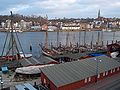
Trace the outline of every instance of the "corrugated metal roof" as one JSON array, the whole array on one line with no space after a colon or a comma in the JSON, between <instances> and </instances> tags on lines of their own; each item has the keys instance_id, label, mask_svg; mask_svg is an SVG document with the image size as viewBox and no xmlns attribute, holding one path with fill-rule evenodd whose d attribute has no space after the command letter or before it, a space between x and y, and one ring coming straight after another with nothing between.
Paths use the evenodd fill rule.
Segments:
<instances>
[{"instance_id":1,"label":"corrugated metal roof","mask_svg":"<svg viewBox=\"0 0 120 90\"><path fill-rule=\"evenodd\" d=\"M38 90L36 89L29 83L25 83L24 85L26 85L24 86L30 90Z\"/></svg>"},{"instance_id":2,"label":"corrugated metal roof","mask_svg":"<svg viewBox=\"0 0 120 90\"><path fill-rule=\"evenodd\" d=\"M92 54L95 54L93 55L97 54L96 55L99 54L106 52L104 50L100 50L98 51L88 51L81 53L65 53L61 55L55 55L51 57L53 58L57 58L66 57L74 59L78 59L85 56Z\"/></svg>"},{"instance_id":3,"label":"corrugated metal roof","mask_svg":"<svg viewBox=\"0 0 120 90\"><path fill-rule=\"evenodd\" d=\"M73 53L75 54L71 53L66 53L62 55L56 55L51 57L54 58L59 58L66 57L74 59L78 59L82 57L87 56L87 53Z\"/></svg>"},{"instance_id":4,"label":"corrugated metal roof","mask_svg":"<svg viewBox=\"0 0 120 90\"><path fill-rule=\"evenodd\" d=\"M39 59L38 60L32 57L27 59L25 58L21 60L20 61L21 65L24 66L34 65L41 64L46 64L52 62L52 61L56 62L58 62L48 57L44 56L43 56Z\"/></svg>"},{"instance_id":5,"label":"corrugated metal roof","mask_svg":"<svg viewBox=\"0 0 120 90\"><path fill-rule=\"evenodd\" d=\"M17 90L25 90L25 86L21 85L17 85L15 86Z\"/></svg>"},{"instance_id":6,"label":"corrugated metal roof","mask_svg":"<svg viewBox=\"0 0 120 90\"><path fill-rule=\"evenodd\" d=\"M23 58L25 59L20 60L21 65L24 66L28 66L33 64L29 61L30 60Z\"/></svg>"},{"instance_id":7,"label":"corrugated metal roof","mask_svg":"<svg viewBox=\"0 0 120 90\"><path fill-rule=\"evenodd\" d=\"M98 61L98 73L100 73L110 70L119 66L120 66L120 63L114 60L113 59L106 56L97 56L99 57L90 58L89 58L85 60L75 61L62 64L52 66L48 67L42 68L42 72L58 87L61 86L71 83L81 80L88 77L96 75L96 71L97 63ZM96 60L94 59L96 58ZM101 63L100 61L101 59Z\"/></svg>"},{"instance_id":8,"label":"corrugated metal roof","mask_svg":"<svg viewBox=\"0 0 120 90\"><path fill-rule=\"evenodd\" d=\"M74 59L78 59L85 56L92 54L100 54L106 52L105 50L99 50L97 51L88 51L81 53L64 53L60 55L55 55L51 57L53 58L57 58L66 57Z\"/></svg>"},{"instance_id":9,"label":"corrugated metal roof","mask_svg":"<svg viewBox=\"0 0 120 90\"><path fill-rule=\"evenodd\" d=\"M42 57L38 60L40 63L41 64L47 64L51 62L58 62L56 61L51 58L44 56L40 56Z\"/></svg>"},{"instance_id":10,"label":"corrugated metal roof","mask_svg":"<svg viewBox=\"0 0 120 90\"><path fill-rule=\"evenodd\" d=\"M23 84L21 85L15 85L16 89L19 90L37 90L29 83L24 83L24 86Z\"/></svg>"},{"instance_id":11,"label":"corrugated metal roof","mask_svg":"<svg viewBox=\"0 0 120 90\"><path fill-rule=\"evenodd\" d=\"M7 60L0 60L0 66L7 66L9 68L16 68L20 66L20 64L19 60L15 60L7 62L5 61Z\"/></svg>"},{"instance_id":12,"label":"corrugated metal roof","mask_svg":"<svg viewBox=\"0 0 120 90\"><path fill-rule=\"evenodd\" d=\"M33 65L40 64L40 62L34 58L32 57L27 59L25 58L21 60L20 61L20 62L22 66L26 66Z\"/></svg>"},{"instance_id":13,"label":"corrugated metal roof","mask_svg":"<svg viewBox=\"0 0 120 90\"><path fill-rule=\"evenodd\" d=\"M32 57L27 59L31 62L31 63L35 65L40 63L38 60Z\"/></svg>"}]
</instances>

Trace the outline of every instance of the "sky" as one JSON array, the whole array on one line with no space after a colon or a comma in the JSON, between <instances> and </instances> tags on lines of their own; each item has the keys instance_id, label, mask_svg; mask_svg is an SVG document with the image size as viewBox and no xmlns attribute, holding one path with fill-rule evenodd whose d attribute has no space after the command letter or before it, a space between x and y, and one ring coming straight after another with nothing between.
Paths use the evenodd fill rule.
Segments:
<instances>
[{"instance_id":1,"label":"sky","mask_svg":"<svg viewBox=\"0 0 120 90\"><path fill-rule=\"evenodd\" d=\"M101 11L101 16L106 17L120 17L120 0L0 0L0 14L3 15L9 15L12 10L14 14L31 15L38 15L43 16L43 17L47 15L49 19L50 18L64 18L62 17L71 18L85 18L89 17L92 18L96 18L99 8Z\"/></svg>"}]
</instances>

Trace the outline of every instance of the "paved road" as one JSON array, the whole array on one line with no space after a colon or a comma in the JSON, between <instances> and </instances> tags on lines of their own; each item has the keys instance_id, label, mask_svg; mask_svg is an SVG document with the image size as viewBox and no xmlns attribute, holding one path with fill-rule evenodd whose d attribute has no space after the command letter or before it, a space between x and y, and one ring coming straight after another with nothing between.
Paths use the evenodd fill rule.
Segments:
<instances>
[{"instance_id":1,"label":"paved road","mask_svg":"<svg viewBox=\"0 0 120 90\"><path fill-rule=\"evenodd\" d=\"M105 79L101 80L96 83L90 84L86 86L79 89L77 90L120 90L120 73L115 75L114 75Z\"/></svg>"},{"instance_id":2,"label":"paved road","mask_svg":"<svg viewBox=\"0 0 120 90\"><path fill-rule=\"evenodd\" d=\"M120 79L117 80L109 84L104 86L105 87L98 88L98 90L120 90Z\"/></svg>"}]
</instances>

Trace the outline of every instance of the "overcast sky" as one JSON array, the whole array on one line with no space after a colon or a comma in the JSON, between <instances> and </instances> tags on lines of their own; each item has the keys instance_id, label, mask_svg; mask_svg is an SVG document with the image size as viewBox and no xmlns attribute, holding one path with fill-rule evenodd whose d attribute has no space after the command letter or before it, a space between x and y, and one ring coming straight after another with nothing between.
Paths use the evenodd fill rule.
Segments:
<instances>
[{"instance_id":1,"label":"overcast sky","mask_svg":"<svg viewBox=\"0 0 120 90\"><path fill-rule=\"evenodd\" d=\"M101 11L101 16L110 17L120 17L120 0L0 0L0 14L4 15L5 14L10 14L10 11L13 11L14 14L18 14L29 15L38 15L45 16L47 13L48 17L49 18L61 18L65 17L70 18L82 18L93 17L93 18L97 17L98 10L100 9Z\"/></svg>"}]
</instances>

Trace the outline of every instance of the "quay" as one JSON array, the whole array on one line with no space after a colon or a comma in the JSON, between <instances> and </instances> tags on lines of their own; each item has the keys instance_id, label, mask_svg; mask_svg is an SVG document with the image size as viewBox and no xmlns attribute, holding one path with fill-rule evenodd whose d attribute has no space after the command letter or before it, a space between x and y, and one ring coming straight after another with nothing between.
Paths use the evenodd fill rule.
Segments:
<instances>
[{"instance_id":1,"label":"quay","mask_svg":"<svg viewBox=\"0 0 120 90\"><path fill-rule=\"evenodd\" d=\"M76 29L74 30L74 29L63 29L62 31L61 29L53 30L53 31L48 31L48 32L68 32L69 31L69 32L79 32L79 31L105 31L105 30L102 30L102 29L94 29L93 27L92 29ZM46 32L46 30L40 30L39 28L38 30L34 30L34 29L24 29L24 30L21 30L19 31L18 29L17 32L19 33L19 32ZM2 29L0 28L0 32L9 32L9 30L6 29ZM115 31L120 31L120 29L110 29L112 33L114 31L115 32ZM107 31L107 30L106 31Z\"/></svg>"}]
</instances>

